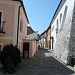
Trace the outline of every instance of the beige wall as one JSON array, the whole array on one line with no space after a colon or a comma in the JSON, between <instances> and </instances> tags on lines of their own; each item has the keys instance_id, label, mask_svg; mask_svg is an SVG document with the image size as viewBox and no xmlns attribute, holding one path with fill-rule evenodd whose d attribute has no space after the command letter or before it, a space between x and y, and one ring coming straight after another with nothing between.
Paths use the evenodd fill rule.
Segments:
<instances>
[{"instance_id":1,"label":"beige wall","mask_svg":"<svg viewBox=\"0 0 75 75\"><path fill-rule=\"evenodd\" d=\"M4 29L6 34L4 35L7 36L13 36L13 30L14 20L14 16L15 6L13 5L4 4L0 3L0 12L1 10L3 12L3 16L2 21L5 21L6 19L6 23L4 25Z\"/></svg>"},{"instance_id":2,"label":"beige wall","mask_svg":"<svg viewBox=\"0 0 75 75\"><path fill-rule=\"evenodd\" d=\"M14 41L10 40L4 40L0 39L0 44L4 45L2 46L9 44L10 44Z\"/></svg>"},{"instance_id":3,"label":"beige wall","mask_svg":"<svg viewBox=\"0 0 75 75\"><path fill-rule=\"evenodd\" d=\"M18 42L18 49L19 47L21 58L23 55L23 42Z\"/></svg>"},{"instance_id":4,"label":"beige wall","mask_svg":"<svg viewBox=\"0 0 75 75\"><path fill-rule=\"evenodd\" d=\"M19 46L21 53L21 57L23 54L23 38L24 40L27 35L27 25L28 23L24 12L22 7L21 6L20 11L19 24L19 31L18 44L18 48ZM20 31L20 23L21 19L23 22L23 32Z\"/></svg>"},{"instance_id":5,"label":"beige wall","mask_svg":"<svg viewBox=\"0 0 75 75\"><path fill-rule=\"evenodd\" d=\"M48 29L46 33L47 37L46 35L46 43L48 48L49 48L49 44L50 38L50 29Z\"/></svg>"},{"instance_id":6,"label":"beige wall","mask_svg":"<svg viewBox=\"0 0 75 75\"><path fill-rule=\"evenodd\" d=\"M14 15L15 7L16 6L3 3L0 3L0 10L2 13L2 21L6 21L4 25L4 29L5 33L2 37L2 35L0 35L0 44L4 45L2 46L13 43L13 33L14 19Z\"/></svg>"},{"instance_id":7,"label":"beige wall","mask_svg":"<svg viewBox=\"0 0 75 75\"><path fill-rule=\"evenodd\" d=\"M36 41L34 41L36 40L32 41L32 57L35 55L36 51Z\"/></svg>"},{"instance_id":8,"label":"beige wall","mask_svg":"<svg viewBox=\"0 0 75 75\"><path fill-rule=\"evenodd\" d=\"M20 40L25 39L25 38L27 35L27 27L28 21L27 23L26 17L24 13L22 6L20 10L20 15L19 20L20 18L19 23L19 38ZM20 32L20 20L24 21L23 22L23 32Z\"/></svg>"},{"instance_id":9,"label":"beige wall","mask_svg":"<svg viewBox=\"0 0 75 75\"><path fill-rule=\"evenodd\" d=\"M48 37L47 35L47 41L50 41L50 28L47 33Z\"/></svg>"},{"instance_id":10,"label":"beige wall","mask_svg":"<svg viewBox=\"0 0 75 75\"><path fill-rule=\"evenodd\" d=\"M23 42L29 42L29 58L31 58L35 55L36 51L36 44L35 40L23 40Z\"/></svg>"},{"instance_id":11,"label":"beige wall","mask_svg":"<svg viewBox=\"0 0 75 75\"><path fill-rule=\"evenodd\" d=\"M0 1L0 11L4 12L3 13L2 21L5 21L6 19L6 22L4 26L5 33L6 34L2 36L1 34L0 37L0 43L3 44L9 44L13 43L15 46L17 42L17 33L18 19L18 11L20 4L21 6L20 2L15 1L17 2L11 1L7 1L3 2L5 1ZM20 9L19 23L19 29L18 42L18 48L20 48L21 55L22 57L23 51L23 38L24 40L27 35L27 26L28 22L27 21L26 16L22 7ZM20 32L20 20L24 21L23 22L23 32ZM31 48L31 45L30 46Z\"/></svg>"}]
</instances>

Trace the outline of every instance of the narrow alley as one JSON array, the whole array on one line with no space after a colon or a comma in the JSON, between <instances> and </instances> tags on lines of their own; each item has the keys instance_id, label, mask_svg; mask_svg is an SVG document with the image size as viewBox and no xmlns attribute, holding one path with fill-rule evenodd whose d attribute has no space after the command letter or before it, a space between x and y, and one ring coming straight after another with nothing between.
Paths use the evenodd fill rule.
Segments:
<instances>
[{"instance_id":1,"label":"narrow alley","mask_svg":"<svg viewBox=\"0 0 75 75\"><path fill-rule=\"evenodd\" d=\"M47 50L48 49L39 49L38 51L32 59L22 59L22 61L18 67L17 66L17 71L13 74L11 75L75 75L74 71L70 69L64 65L54 58L52 52ZM4 75L1 69L0 70L0 75Z\"/></svg>"},{"instance_id":2,"label":"narrow alley","mask_svg":"<svg viewBox=\"0 0 75 75\"><path fill-rule=\"evenodd\" d=\"M16 71L16 75L75 75L73 70L72 70L68 68L64 65L59 62L59 61L54 58L52 52L45 49L40 49L35 55L32 59L23 59L22 62L18 68L17 73Z\"/></svg>"}]
</instances>

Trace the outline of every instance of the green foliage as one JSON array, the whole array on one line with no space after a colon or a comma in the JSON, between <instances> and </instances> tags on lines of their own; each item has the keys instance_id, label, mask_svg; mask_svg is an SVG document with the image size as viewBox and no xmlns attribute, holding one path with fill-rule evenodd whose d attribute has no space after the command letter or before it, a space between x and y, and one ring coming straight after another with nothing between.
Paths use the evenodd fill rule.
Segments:
<instances>
[{"instance_id":1,"label":"green foliage","mask_svg":"<svg viewBox=\"0 0 75 75\"><path fill-rule=\"evenodd\" d=\"M1 57L0 61L1 59L1 64L2 64L5 71L9 71L9 72L13 71L16 66L21 62L20 51L17 47L18 46L14 46L11 44L9 45L4 46L3 51L1 53Z\"/></svg>"}]
</instances>

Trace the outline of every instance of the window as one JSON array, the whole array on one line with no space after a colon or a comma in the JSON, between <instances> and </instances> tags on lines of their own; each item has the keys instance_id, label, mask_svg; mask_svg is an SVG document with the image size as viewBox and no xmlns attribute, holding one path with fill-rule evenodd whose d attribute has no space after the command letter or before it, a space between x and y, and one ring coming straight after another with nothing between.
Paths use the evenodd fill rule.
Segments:
<instances>
[{"instance_id":1,"label":"window","mask_svg":"<svg viewBox=\"0 0 75 75\"><path fill-rule=\"evenodd\" d=\"M57 38L58 31L59 27L58 29L59 25L58 18L57 20L56 31L56 36Z\"/></svg>"},{"instance_id":2,"label":"window","mask_svg":"<svg viewBox=\"0 0 75 75\"><path fill-rule=\"evenodd\" d=\"M23 21L21 19L20 24L20 31L23 32Z\"/></svg>"},{"instance_id":3,"label":"window","mask_svg":"<svg viewBox=\"0 0 75 75\"><path fill-rule=\"evenodd\" d=\"M62 17L62 21L60 30L62 30L65 20L67 12L68 6L65 6L64 13Z\"/></svg>"},{"instance_id":4,"label":"window","mask_svg":"<svg viewBox=\"0 0 75 75\"><path fill-rule=\"evenodd\" d=\"M53 32L54 28L54 24L51 29L51 32Z\"/></svg>"},{"instance_id":5,"label":"window","mask_svg":"<svg viewBox=\"0 0 75 75\"><path fill-rule=\"evenodd\" d=\"M57 24L56 33L58 33L58 27L59 23L58 22L58 18L57 20Z\"/></svg>"},{"instance_id":6,"label":"window","mask_svg":"<svg viewBox=\"0 0 75 75\"><path fill-rule=\"evenodd\" d=\"M60 24L61 22L62 16L62 12L60 15Z\"/></svg>"},{"instance_id":7,"label":"window","mask_svg":"<svg viewBox=\"0 0 75 75\"><path fill-rule=\"evenodd\" d=\"M58 28L58 18L57 20L57 30Z\"/></svg>"}]
</instances>

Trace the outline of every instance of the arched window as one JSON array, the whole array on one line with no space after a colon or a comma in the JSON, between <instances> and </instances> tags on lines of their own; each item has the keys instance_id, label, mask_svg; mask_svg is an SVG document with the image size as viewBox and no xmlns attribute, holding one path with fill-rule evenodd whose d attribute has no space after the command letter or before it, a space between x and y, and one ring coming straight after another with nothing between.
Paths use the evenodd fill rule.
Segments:
<instances>
[{"instance_id":1,"label":"arched window","mask_svg":"<svg viewBox=\"0 0 75 75\"><path fill-rule=\"evenodd\" d=\"M56 28L56 33L58 33L58 28L59 22L58 24L58 20L57 18L57 21L56 25L57 23Z\"/></svg>"},{"instance_id":2,"label":"arched window","mask_svg":"<svg viewBox=\"0 0 75 75\"><path fill-rule=\"evenodd\" d=\"M62 19L63 17L61 25L61 29L59 30L62 30L65 20L67 12L68 6L66 4L64 12Z\"/></svg>"},{"instance_id":3,"label":"arched window","mask_svg":"<svg viewBox=\"0 0 75 75\"><path fill-rule=\"evenodd\" d=\"M54 30L54 24L51 29L51 32L55 31Z\"/></svg>"},{"instance_id":4,"label":"arched window","mask_svg":"<svg viewBox=\"0 0 75 75\"><path fill-rule=\"evenodd\" d=\"M57 20L57 30L58 28L58 18Z\"/></svg>"},{"instance_id":5,"label":"arched window","mask_svg":"<svg viewBox=\"0 0 75 75\"><path fill-rule=\"evenodd\" d=\"M59 23L57 18L57 22L56 25L57 23L56 28L56 38L57 36L59 27Z\"/></svg>"},{"instance_id":6,"label":"arched window","mask_svg":"<svg viewBox=\"0 0 75 75\"><path fill-rule=\"evenodd\" d=\"M60 15L60 22L61 24L62 16L62 12Z\"/></svg>"}]
</instances>

